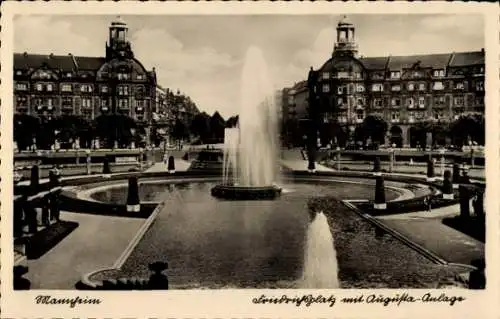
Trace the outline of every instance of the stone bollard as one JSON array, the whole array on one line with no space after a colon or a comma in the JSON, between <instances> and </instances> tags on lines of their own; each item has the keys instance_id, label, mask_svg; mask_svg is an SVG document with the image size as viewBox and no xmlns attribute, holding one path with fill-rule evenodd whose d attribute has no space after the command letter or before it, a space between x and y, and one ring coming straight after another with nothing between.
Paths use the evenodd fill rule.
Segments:
<instances>
[{"instance_id":1,"label":"stone bollard","mask_svg":"<svg viewBox=\"0 0 500 319\"><path fill-rule=\"evenodd\" d=\"M91 154L90 150L87 150L86 153L86 171L87 175L91 175L92 174L91 167Z\"/></svg>"},{"instance_id":2,"label":"stone bollard","mask_svg":"<svg viewBox=\"0 0 500 319\"><path fill-rule=\"evenodd\" d=\"M111 173L109 161L108 157L104 157L103 164L103 174L109 174Z\"/></svg>"},{"instance_id":3,"label":"stone bollard","mask_svg":"<svg viewBox=\"0 0 500 319\"><path fill-rule=\"evenodd\" d=\"M435 180L434 163L435 162L431 159L433 158L429 158L427 162L427 182L434 182Z\"/></svg>"},{"instance_id":4,"label":"stone bollard","mask_svg":"<svg viewBox=\"0 0 500 319\"><path fill-rule=\"evenodd\" d=\"M460 167L458 163L454 163L453 166L452 180L453 186L454 189L458 189L458 188L460 181Z\"/></svg>"},{"instance_id":5,"label":"stone bollard","mask_svg":"<svg viewBox=\"0 0 500 319\"><path fill-rule=\"evenodd\" d=\"M473 202L473 204L474 214L479 218L483 218L484 216L484 191L481 189L477 189L476 191L475 198Z\"/></svg>"},{"instance_id":6,"label":"stone bollard","mask_svg":"<svg viewBox=\"0 0 500 319\"><path fill-rule=\"evenodd\" d=\"M450 171L448 170L447 169L444 173L443 187L442 192L443 190L443 199L447 199L450 200L454 199L453 187L452 180L452 175Z\"/></svg>"},{"instance_id":7,"label":"stone bollard","mask_svg":"<svg viewBox=\"0 0 500 319\"><path fill-rule=\"evenodd\" d=\"M385 195L384 179L383 176L377 176L376 178L375 195L375 199L373 207L377 210L385 210L387 207Z\"/></svg>"},{"instance_id":8,"label":"stone bollard","mask_svg":"<svg viewBox=\"0 0 500 319\"><path fill-rule=\"evenodd\" d=\"M396 151L392 150L391 151L389 154L389 159L390 161L389 172L393 173L392 172L394 171L395 159L395 152Z\"/></svg>"},{"instance_id":9,"label":"stone bollard","mask_svg":"<svg viewBox=\"0 0 500 319\"><path fill-rule=\"evenodd\" d=\"M171 173L175 173L175 161L173 156L170 156L168 159L168 172Z\"/></svg>"},{"instance_id":10,"label":"stone bollard","mask_svg":"<svg viewBox=\"0 0 500 319\"><path fill-rule=\"evenodd\" d=\"M485 271L485 260L483 259L479 259L477 260L473 260L471 264L472 264L472 266L476 267L476 269L470 272L469 275L469 289L485 289L486 284Z\"/></svg>"},{"instance_id":11,"label":"stone bollard","mask_svg":"<svg viewBox=\"0 0 500 319\"><path fill-rule=\"evenodd\" d=\"M31 169L30 184L30 194L34 194L38 192L39 188L39 169L38 165L34 165Z\"/></svg>"},{"instance_id":12,"label":"stone bollard","mask_svg":"<svg viewBox=\"0 0 500 319\"><path fill-rule=\"evenodd\" d=\"M335 169L338 171L340 171L341 154L340 148L338 147L337 146L336 153L336 165Z\"/></svg>"},{"instance_id":13,"label":"stone bollard","mask_svg":"<svg viewBox=\"0 0 500 319\"><path fill-rule=\"evenodd\" d=\"M130 177L128 183L128 190L127 203L126 201L127 207L127 212L140 212L140 203L138 186L138 182L137 177L133 176L135 177Z\"/></svg>"},{"instance_id":14,"label":"stone bollard","mask_svg":"<svg viewBox=\"0 0 500 319\"><path fill-rule=\"evenodd\" d=\"M460 217L464 219L468 219L470 216L470 192L468 187L460 184L459 189L459 193L460 213Z\"/></svg>"},{"instance_id":15,"label":"stone bollard","mask_svg":"<svg viewBox=\"0 0 500 319\"><path fill-rule=\"evenodd\" d=\"M165 270L168 269L168 263L164 262L154 262L149 265L149 270L153 272L153 273L150 277L147 285L149 289L156 290L168 290L169 288L169 284L168 277L164 274L161 273Z\"/></svg>"},{"instance_id":16,"label":"stone bollard","mask_svg":"<svg viewBox=\"0 0 500 319\"><path fill-rule=\"evenodd\" d=\"M374 162L373 171L373 175L376 176L381 176L381 168L380 157L375 157Z\"/></svg>"}]
</instances>

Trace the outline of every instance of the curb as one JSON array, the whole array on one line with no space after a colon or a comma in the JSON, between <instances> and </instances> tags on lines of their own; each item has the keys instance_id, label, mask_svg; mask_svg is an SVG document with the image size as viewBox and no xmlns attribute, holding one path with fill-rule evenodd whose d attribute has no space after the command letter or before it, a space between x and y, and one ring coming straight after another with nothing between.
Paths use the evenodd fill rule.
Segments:
<instances>
[{"instance_id":1,"label":"curb","mask_svg":"<svg viewBox=\"0 0 500 319\"><path fill-rule=\"evenodd\" d=\"M440 257L433 252L414 242L409 239L405 236L380 222L370 215L364 213L360 210L354 205L348 201L343 200L342 203L346 206L351 209L360 216L366 220L370 222L375 226L385 231L408 246L421 254L433 262L437 264L446 265L450 264L445 260Z\"/></svg>"}]
</instances>

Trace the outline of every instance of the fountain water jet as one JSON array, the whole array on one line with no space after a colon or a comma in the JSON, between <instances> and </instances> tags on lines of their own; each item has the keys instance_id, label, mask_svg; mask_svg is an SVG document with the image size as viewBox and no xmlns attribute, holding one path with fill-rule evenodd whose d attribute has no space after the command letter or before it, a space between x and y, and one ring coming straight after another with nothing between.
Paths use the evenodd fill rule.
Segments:
<instances>
[{"instance_id":1,"label":"fountain water jet","mask_svg":"<svg viewBox=\"0 0 500 319\"><path fill-rule=\"evenodd\" d=\"M274 198L281 193L281 189L274 184L277 178L278 124L278 113L274 98L274 88L270 79L265 61L261 50L255 47L250 47L247 52L241 79L241 100L239 106L239 115L237 127L226 129L224 143L223 183L212 188L212 196L231 199L269 199Z\"/></svg>"},{"instance_id":2,"label":"fountain water jet","mask_svg":"<svg viewBox=\"0 0 500 319\"><path fill-rule=\"evenodd\" d=\"M329 227L327 219L323 212L318 212L311 223L307 232L307 239L305 249L305 254L304 267L302 281L302 288L327 289L332 289L339 288L337 259L332 234Z\"/></svg>"}]
</instances>

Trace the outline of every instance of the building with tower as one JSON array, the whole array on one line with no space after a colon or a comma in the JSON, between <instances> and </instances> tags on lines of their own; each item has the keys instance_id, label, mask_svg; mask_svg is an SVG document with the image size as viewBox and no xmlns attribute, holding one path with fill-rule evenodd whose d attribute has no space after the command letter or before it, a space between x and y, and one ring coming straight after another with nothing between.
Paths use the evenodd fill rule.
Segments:
<instances>
[{"instance_id":1,"label":"building with tower","mask_svg":"<svg viewBox=\"0 0 500 319\"><path fill-rule=\"evenodd\" d=\"M331 57L317 70L318 78L315 88L318 101L317 106L322 123L339 123L347 133L353 135L356 128L369 115L381 116L388 125L388 135L384 143L415 147L418 142L414 133L416 123L430 120L446 122L452 121L465 112L475 112L484 113L484 89L485 53L483 48L477 51L405 56L363 57L358 55L358 47L355 35L355 26L344 17L337 25L337 36ZM308 102L292 94L293 108L297 108L299 102L303 104L302 108L307 107ZM286 90L292 93L301 90Z\"/></svg>"},{"instance_id":2,"label":"building with tower","mask_svg":"<svg viewBox=\"0 0 500 319\"><path fill-rule=\"evenodd\" d=\"M105 57L98 57L76 56L71 54L65 55L44 55L26 52L14 54L14 112L18 114L27 114L44 119L48 119L63 115L74 115L84 117L91 120L101 115L110 114L123 114L132 118L148 130L156 105L156 99L157 83L155 69L147 70L139 60L135 58L128 36L128 26L122 19L118 18L109 25L109 36L105 48Z\"/></svg>"}]
</instances>

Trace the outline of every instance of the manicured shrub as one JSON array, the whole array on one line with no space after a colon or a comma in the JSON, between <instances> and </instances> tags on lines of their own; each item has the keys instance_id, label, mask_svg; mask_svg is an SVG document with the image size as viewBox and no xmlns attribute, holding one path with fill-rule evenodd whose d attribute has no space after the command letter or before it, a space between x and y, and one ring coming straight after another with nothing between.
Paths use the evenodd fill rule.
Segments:
<instances>
[{"instance_id":1,"label":"manicured shrub","mask_svg":"<svg viewBox=\"0 0 500 319\"><path fill-rule=\"evenodd\" d=\"M137 177L133 176L135 177L130 177L128 183L128 189L127 204L127 212L140 212L140 203L138 186L138 182Z\"/></svg>"},{"instance_id":2,"label":"manicured shrub","mask_svg":"<svg viewBox=\"0 0 500 319\"><path fill-rule=\"evenodd\" d=\"M430 157L427 162L427 181L434 181L435 179L434 163L432 159Z\"/></svg>"},{"instance_id":3,"label":"manicured shrub","mask_svg":"<svg viewBox=\"0 0 500 319\"><path fill-rule=\"evenodd\" d=\"M453 199L454 197L453 190L452 177L452 173L448 170L447 169L444 173L443 188L442 187L443 194L443 198L446 199Z\"/></svg>"},{"instance_id":4,"label":"manicured shrub","mask_svg":"<svg viewBox=\"0 0 500 319\"><path fill-rule=\"evenodd\" d=\"M109 162L109 160L106 156L103 161L103 174L110 174L111 172Z\"/></svg>"},{"instance_id":5,"label":"manicured shrub","mask_svg":"<svg viewBox=\"0 0 500 319\"><path fill-rule=\"evenodd\" d=\"M384 179L383 176L377 176L376 179L375 194L374 209L383 210L387 208L386 200L385 195Z\"/></svg>"},{"instance_id":6,"label":"manicured shrub","mask_svg":"<svg viewBox=\"0 0 500 319\"><path fill-rule=\"evenodd\" d=\"M39 189L39 169L38 165L34 165L31 169L30 183L30 187L32 194L37 193Z\"/></svg>"},{"instance_id":7,"label":"manicured shrub","mask_svg":"<svg viewBox=\"0 0 500 319\"><path fill-rule=\"evenodd\" d=\"M452 183L454 184L454 188L458 188L458 185L460 181L460 167L458 163L455 163L454 162L452 170L453 169Z\"/></svg>"},{"instance_id":8,"label":"manicured shrub","mask_svg":"<svg viewBox=\"0 0 500 319\"><path fill-rule=\"evenodd\" d=\"M172 173L175 172L175 161L173 156L170 156L168 159L168 171Z\"/></svg>"},{"instance_id":9,"label":"manicured shrub","mask_svg":"<svg viewBox=\"0 0 500 319\"><path fill-rule=\"evenodd\" d=\"M373 166L374 165L373 169L374 175L380 175L381 170L381 166L380 157L375 157Z\"/></svg>"}]
</instances>

